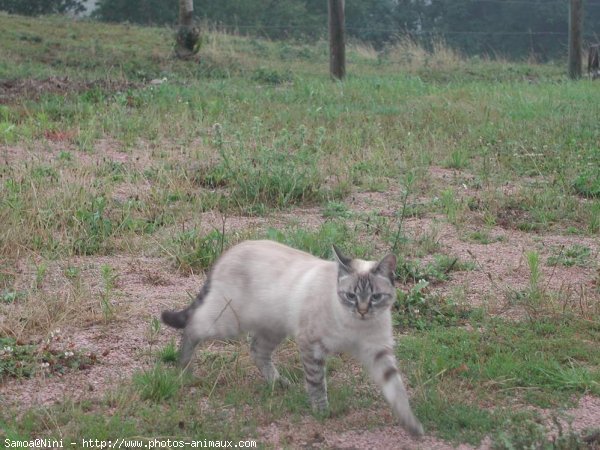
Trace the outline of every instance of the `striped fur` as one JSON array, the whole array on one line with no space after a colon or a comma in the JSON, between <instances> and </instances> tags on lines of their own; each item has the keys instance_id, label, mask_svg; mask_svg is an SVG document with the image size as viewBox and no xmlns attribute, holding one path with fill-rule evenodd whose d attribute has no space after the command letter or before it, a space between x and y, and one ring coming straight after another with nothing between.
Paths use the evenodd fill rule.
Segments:
<instances>
[{"instance_id":1,"label":"striped fur","mask_svg":"<svg viewBox=\"0 0 600 450\"><path fill-rule=\"evenodd\" d=\"M347 258L334 246L335 262L325 261L303 252L269 241L246 241L230 249L217 261L201 291L189 307L179 312L164 311L161 318L167 325L183 329L180 351L180 365L188 370L196 346L203 340L233 338L245 333L251 334L250 353L260 372L269 383L288 383L279 373L272 360L272 352L287 335L295 338L301 353L306 389L314 410L328 410L325 361L329 355L340 352L350 353L360 360L379 386L403 426L412 433L419 435L423 433L422 427L411 411L406 391L398 370L394 355L390 307L396 299L393 277L396 261L394 255L388 255L378 262Z\"/></svg>"}]
</instances>

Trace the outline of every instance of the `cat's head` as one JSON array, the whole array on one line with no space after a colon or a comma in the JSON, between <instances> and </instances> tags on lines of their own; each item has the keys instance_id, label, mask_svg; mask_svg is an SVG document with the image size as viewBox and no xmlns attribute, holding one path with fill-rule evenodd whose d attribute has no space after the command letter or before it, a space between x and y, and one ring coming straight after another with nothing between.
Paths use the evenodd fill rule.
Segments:
<instances>
[{"instance_id":1,"label":"cat's head","mask_svg":"<svg viewBox=\"0 0 600 450\"><path fill-rule=\"evenodd\" d=\"M365 320L389 310L396 299L396 291L394 285L394 273L396 266L396 257L391 253L378 262L369 262L345 257L334 245L333 252L338 265L338 277L337 286L338 298L342 305L356 318Z\"/></svg>"}]
</instances>

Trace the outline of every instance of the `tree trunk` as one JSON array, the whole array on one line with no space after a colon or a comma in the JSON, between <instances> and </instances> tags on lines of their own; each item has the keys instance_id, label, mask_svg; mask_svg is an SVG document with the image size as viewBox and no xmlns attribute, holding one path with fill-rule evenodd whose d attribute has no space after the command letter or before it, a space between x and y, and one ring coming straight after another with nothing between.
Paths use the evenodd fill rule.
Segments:
<instances>
[{"instance_id":1,"label":"tree trunk","mask_svg":"<svg viewBox=\"0 0 600 450\"><path fill-rule=\"evenodd\" d=\"M193 24L193 0L179 0L179 28L184 27L191 28Z\"/></svg>"},{"instance_id":2,"label":"tree trunk","mask_svg":"<svg viewBox=\"0 0 600 450\"><path fill-rule=\"evenodd\" d=\"M197 50L197 44L200 38L199 31L193 27L193 0L179 0L179 24L176 39L177 43L176 48L176 53L179 58L185 59L191 57Z\"/></svg>"}]
</instances>

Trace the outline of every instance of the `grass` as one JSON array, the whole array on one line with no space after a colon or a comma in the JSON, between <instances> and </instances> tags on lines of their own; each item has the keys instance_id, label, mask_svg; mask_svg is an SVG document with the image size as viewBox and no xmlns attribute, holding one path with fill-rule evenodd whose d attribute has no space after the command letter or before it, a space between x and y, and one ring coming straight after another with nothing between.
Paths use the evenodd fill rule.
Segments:
<instances>
[{"instance_id":1,"label":"grass","mask_svg":"<svg viewBox=\"0 0 600 450\"><path fill-rule=\"evenodd\" d=\"M477 329L472 331L453 327L434 327L404 338L399 348L399 358L403 361L414 384L426 386L418 396L416 411L421 413L426 425L433 428L442 436L476 444L487 434L494 436L503 431L505 421L518 416L509 406L515 403L530 404L544 408L552 408L572 401L573 395L598 394L600 380L598 371L590 368L597 366L600 355L592 342L597 338L598 328L588 327L582 322L543 321L534 324L509 322L502 319L480 322ZM489 408L481 409L480 404L489 404ZM444 420L437 418L443 409ZM470 394L465 397L465 389Z\"/></svg>"},{"instance_id":2,"label":"grass","mask_svg":"<svg viewBox=\"0 0 600 450\"><path fill-rule=\"evenodd\" d=\"M245 345L220 342L199 352L194 379L181 378L171 365L178 359L176 344L152 314L172 300L168 285L186 290L192 276L209 269L224 249L245 238L269 238L329 259L332 243L355 257L374 258L393 250L398 256L399 293L393 322L404 333L396 350L412 390L414 408L429 432L452 442L477 444L488 435L496 448L546 448L549 428L534 408L549 408L557 415L584 394L599 396L598 281L587 275L596 269L596 239L600 231L598 91L591 81L568 82L562 66L463 58L438 42L431 53L407 41L379 52L357 44L348 44L348 79L332 84L327 73L327 44L302 45L207 32L197 62L173 59L171 30L44 17L35 19L0 14L0 79L6 80L0 110L0 378L7 381L72 373L103 364L103 357L60 341L53 334L58 327L75 335L93 325L99 344L120 329L133 329L146 336L148 348L137 348L128 357L145 367L89 400L64 399L48 407L10 405L0 411L0 437L54 437L93 438L159 436L206 439L258 437L258 429L272 423L312 421L318 426L339 430L392 426L390 417L369 412L387 408L376 391L348 358L332 358L328 365L331 417L312 417L302 383L302 371L296 347L287 342L277 355L279 370L294 382L288 390L265 386L251 364ZM516 287L487 273L488 260L474 264L450 245L449 233L459 234L466 242L500 250L513 245L514 232L527 244L521 270L528 283ZM579 269L586 282L557 292L550 287L553 272ZM477 296L482 306L472 306L462 277L492 281L492 287ZM550 448L578 448L584 435L565 428ZM159 262L157 271L143 274L150 282L142 294L130 294L148 260ZM557 234L578 242L564 247L536 245ZM492 301L503 303L515 316L496 315Z\"/></svg>"}]
</instances>

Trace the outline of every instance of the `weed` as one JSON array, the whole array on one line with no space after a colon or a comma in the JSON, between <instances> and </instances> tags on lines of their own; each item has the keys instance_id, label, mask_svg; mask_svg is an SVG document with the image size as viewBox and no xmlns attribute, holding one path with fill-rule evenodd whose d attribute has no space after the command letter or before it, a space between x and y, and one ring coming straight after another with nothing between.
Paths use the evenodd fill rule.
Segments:
<instances>
[{"instance_id":1,"label":"weed","mask_svg":"<svg viewBox=\"0 0 600 450\"><path fill-rule=\"evenodd\" d=\"M600 170L597 168L593 169L589 169L579 174L573 183L573 187L576 192L580 195L584 197L591 198L596 198L600 197Z\"/></svg>"},{"instance_id":2,"label":"weed","mask_svg":"<svg viewBox=\"0 0 600 450\"><path fill-rule=\"evenodd\" d=\"M405 184L404 182L405 187L404 194L402 200L402 208L397 218L397 222L396 231L392 246L392 251L395 255L398 251L399 245L403 237L402 235L403 229L403 223L404 223L408 199L412 188L415 181L415 176L413 172L410 172L406 177Z\"/></svg>"},{"instance_id":3,"label":"weed","mask_svg":"<svg viewBox=\"0 0 600 450\"><path fill-rule=\"evenodd\" d=\"M461 200L457 198L456 193L449 189L442 191L439 201L443 211L446 215L449 222L457 226L463 219L463 215L465 211L465 206Z\"/></svg>"},{"instance_id":4,"label":"weed","mask_svg":"<svg viewBox=\"0 0 600 450\"><path fill-rule=\"evenodd\" d=\"M335 201L329 201L325 206L323 212L323 217L328 218L349 218L351 214L347 206L343 203Z\"/></svg>"},{"instance_id":5,"label":"weed","mask_svg":"<svg viewBox=\"0 0 600 450\"><path fill-rule=\"evenodd\" d=\"M547 259L547 265L552 266L561 265L566 267L577 266L586 266L589 261L591 251L589 247L579 244L575 244L567 248L561 247L558 251L554 251L554 254Z\"/></svg>"},{"instance_id":6,"label":"weed","mask_svg":"<svg viewBox=\"0 0 600 450\"><path fill-rule=\"evenodd\" d=\"M172 340L167 344L159 351L158 356L161 362L171 364L178 362L179 354L176 346L174 340Z\"/></svg>"},{"instance_id":7,"label":"weed","mask_svg":"<svg viewBox=\"0 0 600 450\"><path fill-rule=\"evenodd\" d=\"M590 216L588 225L588 229L591 234L598 234L600 231L600 202L597 202L590 206L591 211L590 212Z\"/></svg>"},{"instance_id":8,"label":"weed","mask_svg":"<svg viewBox=\"0 0 600 450\"><path fill-rule=\"evenodd\" d=\"M39 289L42 287L44 280L45 279L48 267L46 263L44 262L43 262L36 266L36 272L34 284L34 289Z\"/></svg>"},{"instance_id":9,"label":"weed","mask_svg":"<svg viewBox=\"0 0 600 450\"><path fill-rule=\"evenodd\" d=\"M105 322L109 322L114 316L114 308L112 298L116 281L118 276L112 267L106 264L101 266L101 275L103 283L103 289L100 295L100 303L101 309Z\"/></svg>"},{"instance_id":10,"label":"weed","mask_svg":"<svg viewBox=\"0 0 600 450\"><path fill-rule=\"evenodd\" d=\"M72 248L76 254L87 255L95 254L99 252L104 241L111 235L113 228L113 224L106 214L106 198L102 196L98 196L91 199L81 208L77 210L72 218L71 226L73 230L72 236Z\"/></svg>"},{"instance_id":11,"label":"weed","mask_svg":"<svg viewBox=\"0 0 600 450\"><path fill-rule=\"evenodd\" d=\"M478 230L468 234L468 240L480 244L487 245L496 242L500 242L506 239L502 236L492 236L489 231L485 230Z\"/></svg>"},{"instance_id":12,"label":"weed","mask_svg":"<svg viewBox=\"0 0 600 450\"><path fill-rule=\"evenodd\" d=\"M417 261L412 261L404 259L400 259L395 274L401 283L406 283L410 281L416 282L423 280L430 282L439 282L448 280L452 271L463 271L475 269L475 263L460 261L458 258L443 254L437 254L432 261L425 264L421 264Z\"/></svg>"},{"instance_id":13,"label":"weed","mask_svg":"<svg viewBox=\"0 0 600 450\"><path fill-rule=\"evenodd\" d=\"M149 324L148 333L148 339L151 344L153 344L157 340L161 327L161 323L156 317L152 317L150 320Z\"/></svg>"},{"instance_id":14,"label":"weed","mask_svg":"<svg viewBox=\"0 0 600 450\"><path fill-rule=\"evenodd\" d=\"M282 72L278 70L261 67L255 70L252 76L252 80L260 83L271 84L279 84L292 82L294 78L292 72L288 70Z\"/></svg>"},{"instance_id":15,"label":"weed","mask_svg":"<svg viewBox=\"0 0 600 450\"><path fill-rule=\"evenodd\" d=\"M260 145L254 154L248 152L240 143L240 149L231 153L221 152L223 169L226 174L227 183L232 187L231 197L240 209L246 210L260 206L285 207L317 199L320 192L322 180L316 158L311 149L306 148L293 152L279 150Z\"/></svg>"},{"instance_id":16,"label":"weed","mask_svg":"<svg viewBox=\"0 0 600 450\"><path fill-rule=\"evenodd\" d=\"M398 298L394 308L394 321L395 325L404 328L413 328L419 330L425 330L439 325L444 326L456 325L463 322L468 319L471 313L470 309L456 303L451 298L446 298L440 295L433 295L429 293L429 284L426 280L421 280L412 287L408 293L398 290Z\"/></svg>"},{"instance_id":17,"label":"weed","mask_svg":"<svg viewBox=\"0 0 600 450\"><path fill-rule=\"evenodd\" d=\"M229 242L225 234L221 231L214 229L205 235L201 235L198 229L195 228L178 233L174 238L172 246L173 250L172 254L178 269L186 273L205 270L211 267L222 252L229 244Z\"/></svg>"},{"instance_id":18,"label":"weed","mask_svg":"<svg viewBox=\"0 0 600 450\"><path fill-rule=\"evenodd\" d=\"M331 258L331 253L332 245L342 245L347 248L348 253L355 257L362 258L369 254L372 250L369 245L359 244L348 226L343 223L330 221L332 222L325 222L317 231L309 231L299 227L292 227L282 231L273 228L269 228L266 233L266 238L280 242L290 246L307 252L318 257L326 259Z\"/></svg>"},{"instance_id":19,"label":"weed","mask_svg":"<svg viewBox=\"0 0 600 450\"><path fill-rule=\"evenodd\" d=\"M444 167L454 169L463 169L467 167L469 163L469 156L468 152L464 149L456 149L451 152L449 156L444 162Z\"/></svg>"},{"instance_id":20,"label":"weed","mask_svg":"<svg viewBox=\"0 0 600 450\"><path fill-rule=\"evenodd\" d=\"M7 337L0 337L0 381L8 377L15 378L28 378L40 373L48 375L60 375L73 370L84 370L96 362L96 356L92 353L86 353L69 347L65 350L53 346L48 342L38 345L21 343L13 338Z\"/></svg>"},{"instance_id":21,"label":"weed","mask_svg":"<svg viewBox=\"0 0 600 450\"><path fill-rule=\"evenodd\" d=\"M158 364L151 368L134 374L133 379L133 383L137 390L142 400L148 400L157 403L170 399L176 395L182 384L182 375L181 370L165 368Z\"/></svg>"},{"instance_id":22,"label":"weed","mask_svg":"<svg viewBox=\"0 0 600 450\"><path fill-rule=\"evenodd\" d=\"M504 425L505 430L499 432L493 439L492 449L497 450L530 449L551 450L587 450L593 448L594 432L587 433L574 430L571 425L565 430L558 417L552 415L552 421L557 430L552 433L547 426L541 423L539 419L526 418L524 421L520 416L507 419ZM549 434L554 434L551 439L547 438Z\"/></svg>"},{"instance_id":23,"label":"weed","mask_svg":"<svg viewBox=\"0 0 600 450\"><path fill-rule=\"evenodd\" d=\"M0 291L0 302L8 304L8 303L12 303L21 298L27 295L26 294L25 292L18 291L7 289L3 289L5 290Z\"/></svg>"}]
</instances>

